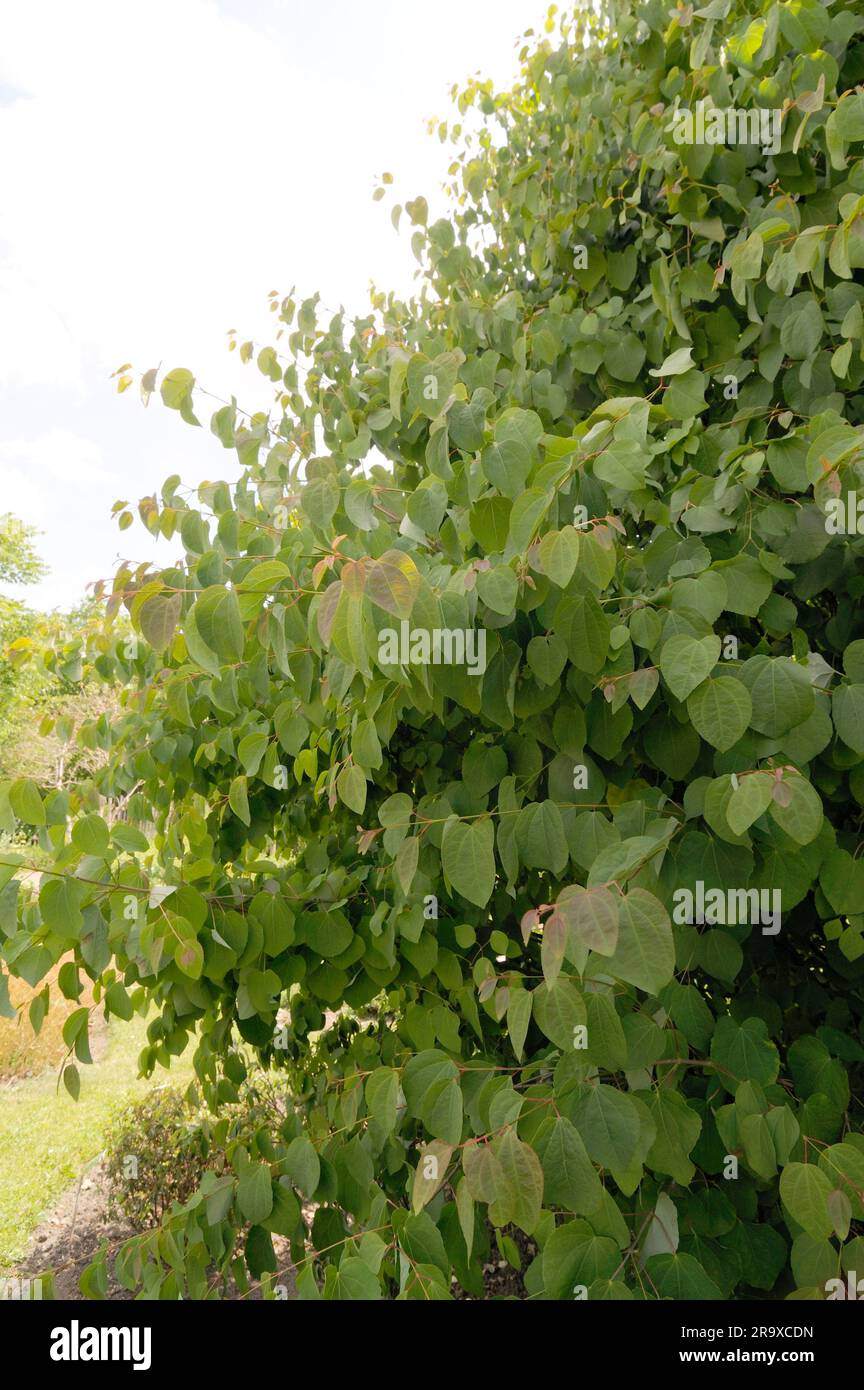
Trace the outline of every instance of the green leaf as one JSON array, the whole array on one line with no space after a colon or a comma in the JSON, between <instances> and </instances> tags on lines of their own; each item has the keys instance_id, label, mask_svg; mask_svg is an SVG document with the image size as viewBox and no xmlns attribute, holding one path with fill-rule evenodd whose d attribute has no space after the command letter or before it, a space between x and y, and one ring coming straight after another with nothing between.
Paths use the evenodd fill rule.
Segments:
<instances>
[{"instance_id":1,"label":"green leaf","mask_svg":"<svg viewBox=\"0 0 864 1390\"><path fill-rule=\"evenodd\" d=\"M677 1092L661 1089L642 1096L647 1105L656 1131L653 1142L645 1159L647 1166L657 1173L667 1174L683 1186L690 1185L695 1175L695 1167L688 1156L699 1138L702 1124L699 1116Z\"/></svg>"},{"instance_id":2,"label":"green leaf","mask_svg":"<svg viewBox=\"0 0 864 1390\"><path fill-rule=\"evenodd\" d=\"M86 885L66 874L45 881L40 889L39 896L39 905L43 922L59 936L67 940L79 936L83 926L82 906L86 892Z\"/></svg>"},{"instance_id":3,"label":"green leaf","mask_svg":"<svg viewBox=\"0 0 864 1390\"><path fill-rule=\"evenodd\" d=\"M780 1195L783 1203L792 1218L809 1235L815 1239L826 1238L833 1234L833 1221L828 1205L832 1190L832 1183L817 1164L796 1162L786 1165L780 1177Z\"/></svg>"},{"instance_id":4,"label":"green leaf","mask_svg":"<svg viewBox=\"0 0 864 1390\"><path fill-rule=\"evenodd\" d=\"M499 566L480 574L477 583L477 592L485 604L495 612L504 616L511 614L514 610L518 594L518 582L514 571L507 566Z\"/></svg>"},{"instance_id":5,"label":"green leaf","mask_svg":"<svg viewBox=\"0 0 864 1390\"><path fill-rule=\"evenodd\" d=\"M752 703L751 727L758 732L770 737L777 737L803 722L812 712L814 701L813 689L806 671L787 658L771 658L756 655L744 663L740 670L741 678L749 690Z\"/></svg>"},{"instance_id":6,"label":"green leaf","mask_svg":"<svg viewBox=\"0 0 864 1390\"><path fill-rule=\"evenodd\" d=\"M544 489L533 487L521 492L512 507L509 524L507 553L517 554L524 553L533 539L551 503L551 495Z\"/></svg>"},{"instance_id":7,"label":"green leaf","mask_svg":"<svg viewBox=\"0 0 864 1390\"><path fill-rule=\"evenodd\" d=\"M749 725L752 712L752 704L748 690L741 682L732 677L722 676L715 679L708 679L691 693L687 700L687 710L694 726L701 737L719 751L723 752L733 747L743 736Z\"/></svg>"},{"instance_id":8,"label":"green leaf","mask_svg":"<svg viewBox=\"0 0 864 1390\"><path fill-rule=\"evenodd\" d=\"M132 1001L124 985L120 982L115 982L106 990L105 999L110 1013L128 1022L133 1016L134 1011Z\"/></svg>"},{"instance_id":9,"label":"green leaf","mask_svg":"<svg viewBox=\"0 0 864 1390\"><path fill-rule=\"evenodd\" d=\"M864 863L859 859L854 859L846 850L834 849L827 855L821 867L819 880L821 888L834 911L844 915L859 912L864 893Z\"/></svg>"},{"instance_id":10,"label":"green leaf","mask_svg":"<svg viewBox=\"0 0 864 1390\"><path fill-rule=\"evenodd\" d=\"M755 618L772 591L772 577L759 563L755 557L740 555L729 561L718 561L712 569L723 578L726 584L725 610L729 612Z\"/></svg>"},{"instance_id":11,"label":"green leaf","mask_svg":"<svg viewBox=\"0 0 864 1390\"><path fill-rule=\"evenodd\" d=\"M100 815L94 813L84 816L73 825L71 838L74 846L82 852L95 857L104 858L108 856L110 845L109 829Z\"/></svg>"},{"instance_id":12,"label":"green leaf","mask_svg":"<svg viewBox=\"0 0 864 1390\"><path fill-rule=\"evenodd\" d=\"M606 1084L595 1084L586 1088L570 1112L571 1121L581 1138L591 1160L601 1166L616 1169L626 1169L638 1146L641 1128L638 1109L627 1095Z\"/></svg>"},{"instance_id":13,"label":"green leaf","mask_svg":"<svg viewBox=\"0 0 864 1390\"><path fill-rule=\"evenodd\" d=\"M318 1154L314 1146L306 1136L301 1135L293 1139L289 1145L283 1163L284 1173L306 1198L311 1199L319 1187L321 1166Z\"/></svg>"},{"instance_id":14,"label":"green leaf","mask_svg":"<svg viewBox=\"0 0 864 1390\"><path fill-rule=\"evenodd\" d=\"M492 1146L497 1162L495 1173L495 1195L489 1206L489 1218L495 1226L514 1224L527 1235L531 1235L536 1228L540 1215L543 1197L543 1172L539 1159L531 1147L519 1139L514 1128L510 1126Z\"/></svg>"},{"instance_id":15,"label":"green leaf","mask_svg":"<svg viewBox=\"0 0 864 1390\"><path fill-rule=\"evenodd\" d=\"M420 587L420 575L414 562L408 554L395 550L388 550L368 567L365 592L375 605L398 618L410 618Z\"/></svg>"},{"instance_id":16,"label":"green leaf","mask_svg":"<svg viewBox=\"0 0 864 1390\"><path fill-rule=\"evenodd\" d=\"M553 913L548 919L544 926L541 943L541 963L544 980L549 989L554 986L559 976L567 943L567 925L559 914Z\"/></svg>"},{"instance_id":17,"label":"green leaf","mask_svg":"<svg viewBox=\"0 0 864 1390\"><path fill-rule=\"evenodd\" d=\"M442 840L442 866L447 880L461 896L480 907L484 907L491 896L495 881L494 828L491 821L483 820L466 823L453 819L445 825Z\"/></svg>"},{"instance_id":18,"label":"green leaf","mask_svg":"<svg viewBox=\"0 0 864 1390\"><path fill-rule=\"evenodd\" d=\"M123 850L132 853L145 853L150 845L146 837L138 828L122 822L113 826L111 830L111 840Z\"/></svg>"},{"instance_id":19,"label":"green leaf","mask_svg":"<svg viewBox=\"0 0 864 1390\"><path fill-rule=\"evenodd\" d=\"M159 653L163 652L173 638L181 612L182 596L178 593L164 596L156 594L144 601L137 615L141 631L147 642Z\"/></svg>"},{"instance_id":20,"label":"green leaf","mask_svg":"<svg viewBox=\"0 0 864 1390\"><path fill-rule=\"evenodd\" d=\"M559 531L549 532L541 539L538 552L538 558L543 573L549 577L556 586L565 589L570 582L577 566L580 550L580 534L571 526L566 526Z\"/></svg>"},{"instance_id":21,"label":"green leaf","mask_svg":"<svg viewBox=\"0 0 864 1390\"><path fill-rule=\"evenodd\" d=\"M397 879L404 894L408 894L415 877L418 868L420 845L419 836L404 839L397 852L395 862L395 870Z\"/></svg>"},{"instance_id":22,"label":"green leaf","mask_svg":"<svg viewBox=\"0 0 864 1390\"><path fill-rule=\"evenodd\" d=\"M551 1232L542 1252L542 1270L546 1297L563 1299L577 1286L585 1288L602 1278L609 1278L620 1266L622 1259L615 1243L607 1237L595 1235L588 1224L583 1221L571 1221L558 1226Z\"/></svg>"},{"instance_id":23,"label":"green leaf","mask_svg":"<svg viewBox=\"0 0 864 1390\"><path fill-rule=\"evenodd\" d=\"M640 888L634 888L619 902L619 932L617 946L608 964L608 971L614 978L633 984L651 994L656 994L672 977L675 964L675 953L670 919L661 902L652 893Z\"/></svg>"},{"instance_id":24,"label":"green leaf","mask_svg":"<svg viewBox=\"0 0 864 1390\"><path fill-rule=\"evenodd\" d=\"M566 664L568 655L565 643L554 634L535 637L529 642L526 654L528 664L539 681L546 685L553 685L561 674Z\"/></svg>"},{"instance_id":25,"label":"green leaf","mask_svg":"<svg viewBox=\"0 0 864 1390\"><path fill-rule=\"evenodd\" d=\"M17 1010L12 1004L10 1000L9 991L8 975L4 973L0 973L0 1017L5 1018L14 1019L18 1017Z\"/></svg>"},{"instance_id":26,"label":"green leaf","mask_svg":"<svg viewBox=\"0 0 864 1390\"><path fill-rule=\"evenodd\" d=\"M503 411L495 422L495 432L496 440L507 442L518 442L531 454L537 449L543 434L543 424L541 418L535 411L525 410L519 407L513 407Z\"/></svg>"},{"instance_id":27,"label":"green leaf","mask_svg":"<svg viewBox=\"0 0 864 1390\"><path fill-rule=\"evenodd\" d=\"M399 1093L399 1074L389 1067L380 1067L372 1072L366 1082L366 1103L370 1114L389 1133L395 1128Z\"/></svg>"},{"instance_id":28,"label":"green leaf","mask_svg":"<svg viewBox=\"0 0 864 1390\"><path fill-rule=\"evenodd\" d=\"M532 464L531 453L519 439L505 439L494 443L483 450L481 457L481 464L485 477L503 495L512 499L517 499L524 489Z\"/></svg>"},{"instance_id":29,"label":"green leaf","mask_svg":"<svg viewBox=\"0 0 864 1390\"><path fill-rule=\"evenodd\" d=\"M566 924L571 943L577 948L582 947L593 950L604 956L613 956L618 942L619 922L619 897L606 887L583 888L575 885L563 889L558 898L554 912L561 916Z\"/></svg>"},{"instance_id":30,"label":"green leaf","mask_svg":"<svg viewBox=\"0 0 864 1390\"><path fill-rule=\"evenodd\" d=\"M261 1226L255 1225L248 1232L245 1249L246 1259L250 1272L255 1279L259 1279L267 1273L275 1273L279 1267L270 1233Z\"/></svg>"},{"instance_id":31,"label":"green leaf","mask_svg":"<svg viewBox=\"0 0 864 1390\"><path fill-rule=\"evenodd\" d=\"M183 939L176 945L174 956L175 962L184 975L196 980L201 977L204 963L204 955L203 948L200 942L194 939Z\"/></svg>"},{"instance_id":32,"label":"green leaf","mask_svg":"<svg viewBox=\"0 0 864 1390\"><path fill-rule=\"evenodd\" d=\"M517 818L514 834L522 863L530 868L550 869L557 874L562 873L568 861L568 849L559 808L552 800L525 806Z\"/></svg>"},{"instance_id":33,"label":"green leaf","mask_svg":"<svg viewBox=\"0 0 864 1390\"><path fill-rule=\"evenodd\" d=\"M564 1115L555 1118L547 1135L537 1141L545 1179L544 1202L561 1207L568 1211L589 1215L596 1210L602 1200L603 1188L576 1128Z\"/></svg>"},{"instance_id":34,"label":"green leaf","mask_svg":"<svg viewBox=\"0 0 864 1390\"><path fill-rule=\"evenodd\" d=\"M447 405L456 380L457 363L452 354L444 353L432 360L420 353L414 356L408 363L407 374L408 400L410 409L414 412L419 412L431 419L440 415Z\"/></svg>"},{"instance_id":35,"label":"green leaf","mask_svg":"<svg viewBox=\"0 0 864 1390\"><path fill-rule=\"evenodd\" d=\"M241 661L244 653L244 636L237 595L234 591L215 585L204 590L195 603L193 610L197 631L207 648L214 653L222 663L235 663Z\"/></svg>"},{"instance_id":36,"label":"green leaf","mask_svg":"<svg viewBox=\"0 0 864 1390\"><path fill-rule=\"evenodd\" d=\"M658 1297L666 1299L690 1301L720 1301L724 1295L695 1258L683 1251L673 1254L660 1254L652 1256L646 1261L645 1270Z\"/></svg>"},{"instance_id":37,"label":"green leaf","mask_svg":"<svg viewBox=\"0 0 864 1390\"><path fill-rule=\"evenodd\" d=\"M327 476L319 476L310 480L304 488L301 495L301 505L304 512L315 527L322 531L327 530L339 505L340 493L339 485L334 478Z\"/></svg>"},{"instance_id":38,"label":"green leaf","mask_svg":"<svg viewBox=\"0 0 864 1390\"><path fill-rule=\"evenodd\" d=\"M267 750L269 739L267 733L251 733L241 740L237 749L237 756L242 765L247 776L254 776L258 771L262 760Z\"/></svg>"},{"instance_id":39,"label":"green leaf","mask_svg":"<svg viewBox=\"0 0 864 1390\"><path fill-rule=\"evenodd\" d=\"M691 370L693 365L691 356L692 350L688 345L675 350L665 358L659 368L649 370L649 375L659 378L681 375Z\"/></svg>"},{"instance_id":40,"label":"green leaf","mask_svg":"<svg viewBox=\"0 0 864 1390\"><path fill-rule=\"evenodd\" d=\"M398 1241L412 1263L436 1267L448 1280L450 1275L449 1259L440 1232L426 1211L408 1216L401 1228Z\"/></svg>"},{"instance_id":41,"label":"green leaf","mask_svg":"<svg viewBox=\"0 0 864 1390\"><path fill-rule=\"evenodd\" d=\"M220 664L217 655L203 640L197 626L195 606L186 613L183 622L183 636L189 659L202 669L217 677L220 673Z\"/></svg>"},{"instance_id":42,"label":"green leaf","mask_svg":"<svg viewBox=\"0 0 864 1390\"><path fill-rule=\"evenodd\" d=\"M770 1084L776 1079L779 1069L779 1060L776 1048L769 1038L767 1028L762 1018L748 1018L741 1024L729 1017L723 1017L718 1020L712 1039L710 1054L717 1067L718 1080L728 1090L734 1094L742 1081L753 1081L763 1086Z\"/></svg>"},{"instance_id":43,"label":"green leaf","mask_svg":"<svg viewBox=\"0 0 864 1390\"><path fill-rule=\"evenodd\" d=\"M691 371L681 375L676 375L667 389L663 398L663 405L668 414L674 418L686 421L693 418L706 408L705 392L708 384L708 377L703 372ZM696 526L693 516L694 509L685 515L684 520L694 529L704 529Z\"/></svg>"},{"instance_id":44,"label":"green leaf","mask_svg":"<svg viewBox=\"0 0 864 1390\"><path fill-rule=\"evenodd\" d=\"M555 611L553 620L554 632L566 643L571 662L578 670L590 675L595 674L603 668L609 648L610 625L602 609L593 596L569 595L563 597Z\"/></svg>"},{"instance_id":45,"label":"green leaf","mask_svg":"<svg viewBox=\"0 0 864 1390\"><path fill-rule=\"evenodd\" d=\"M282 898L275 893L260 891L252 900L249 906L249 916L262 926L264 933L264 950L269 957L279 956L295 939L294 914Z\"/></svg>"},{"instance_id":46,"label":"green leaf","mask_svg":"<svg viewBox=\"0 0 864 1390\"><path fill-rule=\"evenodd\" d=\"M341 768L336 780L336 788L340 800L358 815L362 815L365 809L367 794L367 779L362 769L355 764Z\"/></svg>"},{"instance_id":47,"label":"green leaf","mask_svg":"<svg viewBox=\"0 0 864 1390\"><path fill-rule=\"evenodd\" d=\"M559 977L553 986L542 984L533 991L532 998L534 1019L545 1036L563 1051L571 1051L577 1046L579 1039L578 1029L584 1025L587 1017L582 996L569 981Z\"/></svg>"},{"instance_id":48,"label":"green leaf","mask_svg":"<svg viewBox=\"0 0 864 1390\"><path fill-rule=\"evenodd\" d=\"M87 1034L89 1023L89 1008L82 1007L73 1011L64 1022L62 1029L63 1040L68 1048L73 1047L79 1038Z\"/></svg>"},{"instance_id":49,"label":"green leaf","mask_svg":"<svg viewBox=\"0 0 864 1390\"><path fill-rule=\"evenodd\" d=\"M453 1150L452 1146L439 1140L434 1140L419 1149L412 1187L411 1203L413 1212L419 1212L429 1203L446 1180L450 1161Z\"/></svg>"},{"instance_id":50,"label":"green leaf","mask_svg":"<svg viewBox=\"0 0 864 1390\"><path fill-rule=\"evenodd\" d=\"M587 1012L588 1054L591 1061L609 1071L617 1071L625 1068L627 1064L628 1049L620 1018L611 995L589 992L585 998Z\"/></svg>"},{"instance_id":51,"label":"green leaf","mask_svg":"<svg viewBox=\"0 0 864 1390\"><path fill-rule=\"evenodd\" d=\"M240 1176L237 1194L239 1208L244 1218L254 1225L259 1224L269 1216L273 1208L273 1198L271 1172L268 1164L251 1162L247 1164Z\"/></svg>"},{"instance_id":52,"label":"green leaf","mask_svg":"<svg viewBox=\"0 0 864 1390\"><path fill-rule=\"evenodd\" d=\"M380 740L373 720L365 719L359 723L352 737L352 755L355 762L365 769L374 770L380 767L383 761Z\"/></svg>"},{"instance_id":53,"label":"green leaf","mask_svg":"<svg viewBox=\"0 0 864 1390\"><path fill-rule=\"evenodd\" d=\"M617 339L606 348L604 354L604 363L610 373L620 381L631 382L637 380L646 360L646 351L636 334L628 333Z\"/></svg>"},{"instance_id":54,"label":"green leaf","mask_svg":"<svg viewBox=\"0 0 864 1390\"><path fill-rule=\"evenodd\" d=\"M833 124L839 137L849 143L864 140L864 93L856 92L846 93L838 102L832 117Z\"/></svg>"},{"instance_id":55,"label":"green leaf","mask_svg":"<svg viewBox=\"0 0 864 1390\"><path fill-rule=\"evenodd\" d=\"M718 637L712 636L699 639L680 635L671 638L663 645L658 663L663 680L678 700L685 700L709 676L720 657L721 643Z\"/></svg>"},{"instance_id":56,"label":"green leaf","mask_svg":"<svg viewBox=\"0 0 864 1390\"><path fill-rule=\"evenodd\" d=\"M530 990L511 988L509 995L507 1013L507 1024L510 1041L517 1059L521 1061L524 1054L524 1044L532 1012L532 995Z\"/></svg>"},{"instance_id":57,"label":"green leaf","mask_svg":"<svg viewBox=\"0 0 864 1390\"><path fill-rule=\"evenodd\" d=\"M829 1180L833 1188L838 1189L848 1200L850 1217L858 1222L864 1219L864 1151L850 1143L839 1143L822 1150L819 1155L818 1162L820 1168Z\"/></svg>"},{"instance_id":58,"label":"green leaf","mask_svg":"<svg viewBox=\"0 0 864 1390\"><path fill-rule=\"evenodd\" d=\"M268 560L253 566L249 572L245 574L239 587L238 603L242 621L249 621L261 611L268 596L272 594L277 595L285 588L284 580L292 578L288 565L278 560Z\"/></svg>"},{"instance_id":59,"label":"green leaf","mask_svg":"<svg viewBox=\"0 0 864 1390\"><path fill-rule=\"evenodd\" d=\"M448 496L446 487L440 479L433 477L428 477L423 479L407 500L406 511L411 521L425 533L432 535L438 532L448 506Z\"/></svg>"},{"instance_id":60,"label":"green leaf","mask_svg":"<svg viewBox=\"0 0 864 1390\"><path fill-rule=\"evenodd\" d=\"M857 753L864 754L864 684L840 685L834 692L832 698L832 714L835 727L839 736L847 746Z\"/></svg>"},{"instance_id":61,"label":"green leaf","mask_svg":"<svg viewBox=\"0 0 864 1390\"><path fill-rule=\"evenodd\" d=\"M199 424L191 409L192 392L195 385L195 378L191 372L183 368L177 368L168 372L163 379L160 389L161 398L166 407L178 410L185 421L195 425Z\"/></svg>"},{"instance_id":62,"label":"green leaf","mask_svg":"<svg viewBox=\"0 0 864 1390\"><path fill-rule=\"evenodd\" d=\"M466 1180L462 1178L456 1186L456 1203L460 1227L466 1247L469 1262L472 1254L475 1229L475 1213L473 1200Z\"/></svg>"},{"instance_id":63,"label":"green leaf","mask_svg":"<svg viewBox=\"0 0 864 1390\"><path fill-rule=\"evenodd\" d=\"M74 1063L67 1063L63 1070L62 1076L64 1085L67 1091L74 1101L78 1101L80 1093L80 1074L77 1067Z\"/></svg>"},{"instance_id":64,"label":"green leaf","mask_svg":"<svg viewBox=\"0 0 864 1390\"><path fill-rule=\"evenodd\" d=\"M247 827L251 822L247 790L247 777L240 775L233 780L229 789L228 802L230 809Z\"/></svg>"},{"instance_id":65,"label":"green leaf","mask_svg":"<svg viewBox=\"0 0 864 1390\"><path fill-rule=\"evenodd\" d=\"M28 824L42 826L46 825L46 814L38 788L33 780L22 778L12 782L8 793L10 806L18 819Z\"/></svg>"},{"instance_id":66,"label":"green leaf","mask_svg":"<svg viewBox=\"0 0 864 1390\"><path fill-rule=\"evenodd\" d=\"M332 1285L324 1297L336 1301L379 1301L382 1297L381 1287L377 1277L361 1257L347 1255L336 1268Z\"/></svg>"},{"instance_id":67,"label":"green leaf","mask_svg":"<svg viewBox=\"0 0 864 1390\"><path fill-rule=\"evenodd\" d=\"M775 787L770 808L771 816L785 833L802 846L812 843L819 834L824 820L822 802L818 793L803 776L787 772L783 778L781 792Z\"/></svg>"},{"instance_id":68,"label":"green leaf","mask_svg":"<svg viewBox=\"0 0 864 1390\"><path fill-rule=\"evenodd\" d=\"M776 784L770 773L756 772L742 777L730 796L726 808L726 818L731 829L735 835L743 835L755 821L761 817L772 802L773 789Z\"/></svg>"}]
</instances>

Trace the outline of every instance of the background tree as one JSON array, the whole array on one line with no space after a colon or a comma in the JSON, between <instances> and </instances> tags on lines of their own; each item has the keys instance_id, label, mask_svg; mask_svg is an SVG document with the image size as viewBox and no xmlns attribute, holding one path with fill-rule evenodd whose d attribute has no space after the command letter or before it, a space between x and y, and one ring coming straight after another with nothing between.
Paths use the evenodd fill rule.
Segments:
<instances>
[{"instance_id":1,"label":"background tree","mask_svg":"<svg viewBox=\"0 0 864 1390\"><path fill-rule=\"evenodd\" d=\"M106 599L108 622L125 607L142 644L131 657L109 631L86 642L103 677L135 684L109 734L110 762L81 794L44 796L25 778L4 789L10 812L35 826L57 869L15 921L6 887L7 967L35 980L69 948L118 1016L156 1004L142 1067L168 1066L196 1034L196 1075L213 1105L235 1099L246 1071L237 1036L284 1076L292 1099L281 1130L228 1146L230 1169L118 1261L117 1277L155 1297L206 1297L219 1279L273 1277L273 1232L289 1236L301 1298L450 1298L452 1280L479 1296L490 1231L517 1264L516 1232L537 1243L523 1286L542 1298L820 1297L838 1271L860 1267L864 1145L853 1090L861 1085L862 888L858 854L864 800L862 540L830 526L833 501L855 502L862 469L864 106L860 15L839 5L716 0L699 11L613 3L549 18L546 37L527 40L513 91L470 82L438 135L453 146L448 216L431 222L424 198L404 204L422 279L415 300L377 294L367 319L321 321L319 300L273 299L276 342L239 348L274 385L270 407L247 417L232 402L213 416L212 431L243 465L239 483L205 482L190 506L176 476L138 506L147 529L183 541L184 563L160 571L122 566ZM711 109L778 112L781 146L677 143L678 116L702 101ZM488 658L482 675L422 659L423 634L484 631ZM177 368L158 383L164 403L197 426L194 376ZM730 907L744 890L782 894L781 928ZM129 823L108 827L95 796L128 796ZM87 1009L67 1023L69 1047L87 1061ZM389 642L404 623L421 641L406 657ZM353 1011L323 1032L325 1012ZM105 1287L98 1261L85 1287ZM300 1199L317 1203L309 1230Z\"/></svg>"},{"instance_id":2,"label":"background tree","mask_svg":"<svg viewBox=\"0 0 864 1390\"><path fill-rule=\"evenodd\" d=\"M38 613L17 601L0 594L0 777L28 777L44 788L67 788L87 777L107 761L106 722L119 707L117 693L80 659L89 632L101 625L102 609L88 598L67 612ZM13 518L5 530L0 530L0 577L14 583L35 582L44 570L31 545L32 528L27 528ZM102 716L104 721L98 736L91 729ZM77 729L89 729L80 741L74 737Z\"/></svg>"},{"instance_id":3,"label":"background tree","mask_svg":"<svg viewBox=\"0 0 864 1390\"><path fill-rule=\"evenodd\" d=\"M20 639L26 639L33 628L33 616L26 606L4 594L0 594L0 726L0 750L7 743L10 732L12 708L16 701L20 680L8 655L10 645ZM0 583L23 584L37 582L45 571L34 547L35 528L27 527L11 514L0 515Z\"/></svg>"},{"instance_id":4,"label":"background tree","mask_svg":"<svg viewBox=\"0 0 864 1390\"><path fill-rule=\"evenodd\" d=\"M10 513L0 514L0 582L18 584L29 584L38 582L46 572L46 567L37 554L34 543L36 528L24 524Z\"/></svg>"}]
</instances>

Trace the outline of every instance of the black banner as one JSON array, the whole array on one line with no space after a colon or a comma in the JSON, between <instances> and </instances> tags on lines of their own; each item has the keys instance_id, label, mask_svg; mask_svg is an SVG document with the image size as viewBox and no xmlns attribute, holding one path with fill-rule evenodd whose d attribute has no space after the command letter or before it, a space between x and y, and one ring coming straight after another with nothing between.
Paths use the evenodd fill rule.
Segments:
<instances>
[{"instance_id":1,"label":"black banner","mask_svg":"<svg viewBox=\"0 0 864 1390\"><path fill-rule=\"evenodd\" d=\"M347 1366L368 1364L370 1347L378 1344L364 1340L371 1331L386 1337L386 1358L398 1353L400 1336L410 1337L404 1348L410 1364L421 1365L424 1378L435 1368L437 1350L443 1367L452 1366L453 1348L441 1304L436 1302L434 1338L426 1321L432 1310L404 1304L387 1314L382 1304L283 1301L221 1311L212 1303L123 1302L79 1304L32 1300L0 1303L5 1363L12 1346L26 1350L28 1368L52 1379L86 1370L163 1376L167 1373L248 1373L292 1359L299 1351L314 1357L329 1374L342 1359ZM524 1335L525 1354L538 1355L537 1335L572 1333L572 1347L593 1370L666 1371L689 1368L698 1375L705 1368L759 1367L771 1371L804 1365L824 1375L850 1362L860 1349L861 1314L845 1300L735 1303L637 1302L554 1303L522 1301L498 1300L510 1307L484 1307L478 1323L453 1321L461 1336L482 1335L493 1366L506 1346L508 1359ZM484 1340L490 1335L507 1339L491 1345Z\"/></svg>"}]
</instances>

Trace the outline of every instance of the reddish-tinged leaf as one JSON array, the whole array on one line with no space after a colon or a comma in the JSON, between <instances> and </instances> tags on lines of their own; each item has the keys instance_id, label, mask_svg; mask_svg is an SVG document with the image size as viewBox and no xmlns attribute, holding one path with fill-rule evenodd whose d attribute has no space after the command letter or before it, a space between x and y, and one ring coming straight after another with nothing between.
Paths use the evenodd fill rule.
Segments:
<instances>
[{"instance_id":1,"label":"reddish-tinged leaf","mask_svg":"<svg viewBox=\"0 0 864 1390\"><path fill-rule=\"evenodd\" d=\"M566 922L572 943L589 948L604 956L611 956L615 952L618 936L619 905L617 896L607 887L583 888L577 885L565 888L559 896L555 912Z\"/></svg>"}]
</instances>

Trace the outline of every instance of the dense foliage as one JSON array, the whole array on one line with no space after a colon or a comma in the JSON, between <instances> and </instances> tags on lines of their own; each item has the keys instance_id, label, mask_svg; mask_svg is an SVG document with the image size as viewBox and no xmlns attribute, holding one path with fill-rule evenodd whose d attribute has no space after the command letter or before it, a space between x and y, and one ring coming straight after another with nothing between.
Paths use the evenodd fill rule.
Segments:
<instances>
[{"instance_id":1,"label":"dense foliage","mask_svg":"<svg viewBox=\"0 0 864 1390\"><path fill-rule=\"evenodd\" d=\"M280 1129L228 1147L231 1167L120 1258L118 1277L154 1298L218 1296L220 1276L278 1277L272 1232L290 1237L301 1298L450 1298L452 1283L479 1297L490 1234L514 1258L514 1227L537 1244L523 1284L543 1298L823 1298L829 1278L864 1267L864 1143L860 1109L864 871L858 855L864 799L864 550L853 519L864 468L864 91L864 18L851 6L808 0L712 0L704 7L613 3L556 19L523 49L521 79L508 94L475 82L457 96L448 216L430 223L425 199L406 203L422 286L412 303L381 294L363 322L321 321L318 300L273 299L275 344L239 347L276 389L270 408L250 417L225 404L211 428L243 464L240 483L206 482L191 497L176 476L138 508L148 530L181 540L185 558L167 570L123 566L107 599L108 621L125 607L142 642L132 655L106 631L93 655L98 673L133 685L109 736L110 765L68 800L16 780L4 800L56 855L34 902L2 896L6 968L33 981L70 950L64 992L90 975L110 1015L156 1004L143 1067L167 1064L196 1037L196 1072L211 1103L233 1101L247 1069L236 1036L284 1076L295 1102ZM715 108L776 113L780 142L678 143L676 115ZM159 382L163 402L197 425L194 377L178 368ZM463 636L476 662L435 663L434 632ZM87 1061L86 1009L67 1023L69 1049ZM128 795L128 820L108 830L99 799ZM105 1288L98 1263L86 1289ZM854 523L839 529L837 499Z\"/></svg>"}]
</instances>

